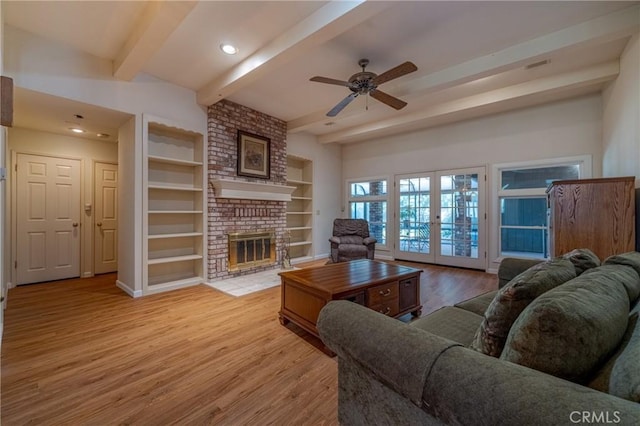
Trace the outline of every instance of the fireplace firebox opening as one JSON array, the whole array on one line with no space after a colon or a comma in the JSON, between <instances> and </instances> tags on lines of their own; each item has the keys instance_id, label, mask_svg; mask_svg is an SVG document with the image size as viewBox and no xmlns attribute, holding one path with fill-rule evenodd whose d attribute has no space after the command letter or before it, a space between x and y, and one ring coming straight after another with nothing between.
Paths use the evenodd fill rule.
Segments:
<instances>
[{"instance_id":1,"label":"fireplace firebox opening","mask_svg":"<svg viewBox=\"0 0 640 426\"><path fill-rule=\"evenodd\" d=\"M264 232L251 232L229 233L228 238L229 268L230 272L258 266L276 264L276 243L274 231L266 231Z\"/></svg>"}]
</instances>

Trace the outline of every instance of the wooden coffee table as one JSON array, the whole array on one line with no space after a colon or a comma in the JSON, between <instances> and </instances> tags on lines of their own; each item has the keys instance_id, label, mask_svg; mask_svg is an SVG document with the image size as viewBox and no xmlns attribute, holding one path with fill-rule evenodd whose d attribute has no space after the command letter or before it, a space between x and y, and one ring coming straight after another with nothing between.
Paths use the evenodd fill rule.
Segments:
<instances>
[{"instance_id":1,"label":"wooden coffee table","mask_svg":"<svg viewBox=\"0 0 640 426\"><path fill-rule=\"evenodd\" d=\"M423 270L374 260L357 260L349 262L345 262L278 273L281 277L281 309L279 313L280 323L284 325L291 321L310 333L319 337L316 325L320 310L331 300L348 300L365 306L388 316L397 317L410 313L415 317L421 314L419 275Z\"/></svg>"}]
</instances>

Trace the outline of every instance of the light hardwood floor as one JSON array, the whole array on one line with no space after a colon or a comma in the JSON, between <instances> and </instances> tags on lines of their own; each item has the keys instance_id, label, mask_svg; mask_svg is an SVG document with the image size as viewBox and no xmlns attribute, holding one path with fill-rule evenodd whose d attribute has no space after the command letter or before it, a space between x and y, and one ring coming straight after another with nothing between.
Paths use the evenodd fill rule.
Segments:
<instances>
[{"instance_id":1,"label":"light hardwood floor","mask_svg":"<svg viewBox=\"0 0 640 426\"><path fill-rule=\"evenodd\" d=\"M267 425L312 425L337 424L337 362L318 349L320 342L292 324L284 327L279 324L280 288L275 287L237 299L203 285L133 300L115 287L115 273L89 279L77 279L19 287L9 291L2 346L1 421L4 426L28 424L64 425L172 425ZM452 304L496 287L496 276L475 271L401 262L425 270L421 278L421 295L424 315L444 305Z\"/></svg>"}]
</instances>

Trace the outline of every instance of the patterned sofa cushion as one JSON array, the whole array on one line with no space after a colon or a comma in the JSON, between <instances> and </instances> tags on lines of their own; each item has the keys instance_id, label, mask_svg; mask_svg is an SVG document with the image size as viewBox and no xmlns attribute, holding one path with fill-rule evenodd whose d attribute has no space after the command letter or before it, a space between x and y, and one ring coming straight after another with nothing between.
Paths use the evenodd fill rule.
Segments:
<instances>
[{"instance_id":1,"label":"patterned sofa cushion","mask_svg":"<svg viewBox=\"0 0 640 426\"><path fill-rule=\"evenodd\" d=\"M498 291L495 297L485 312L483 320L475 335L471 348L491 356L498 357L501 353L510 329L513 323L520 314L535 298L561 284L573 279L576 275L574 266L568 259L556 258L546 262L538 263L517 276Z\"/></svg>"},{"instance_id":2,"label":"patterned sofa cushion","mask_svg":"<svg viewBox=\"0 0 640 426\"><path fill-rule=\"evenodd\" d=\"M595 253L588 249L575 249L561 256L571 261L574 266L576 270L576 276L580 275L587 270L600 266L601 263L600 260Z\"/></svg>"},{"instance_id":3,"label":"patterned sofa cushion","mask_svg":"<svg viewBox=\"0 0 640 426\"><path fill-rule=\"evenodd\" d=\"M633 268L640 277L640 252L635 252L635 251L608 257L603 263L603 265L624 265ZM623 283L626 289L629 297L630 303L635 303L640 295L640 284L633 281Z\"/></svg>"},{"instance_id":4,"label":"patterned sofa cushion","mask_svg":"<svg viewBox=\"0 0 640 426\"><path fill-rule=\"evenodd\" d=\"M629 317L629 321L627 329L620 345L614 354L589 382L588 386L594 389L636 402L640 402L640 369L638 369L638 360L640 360L640 323L638 320L638 313L636 312Z\"/></svg>"},{"instance_id":5,"label":"patterned sofa cushion","mask_svg":"<svg viewBox=\"0 0 640 426\"><path fill-rule=\"evenodd\" d=\"M632 268L619 266L613 269L600 267L593 269L570 281L541 295L527 307L513 324L500 358L566 379L576 381L584 380L597 367L604 361L619 344L627 327L629 312L629 300L623 282L628 280L635 281L640 279Z\"/></svg>"}]
</instances>

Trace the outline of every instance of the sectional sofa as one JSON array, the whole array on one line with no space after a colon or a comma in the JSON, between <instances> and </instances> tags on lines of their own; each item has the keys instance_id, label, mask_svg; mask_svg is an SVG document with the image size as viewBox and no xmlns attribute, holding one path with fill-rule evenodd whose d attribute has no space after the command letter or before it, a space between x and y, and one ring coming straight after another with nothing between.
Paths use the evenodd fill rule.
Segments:
<instances>
[{"instance_id":1,"label":"sectional sofa","mask_svg":"<svg viewBox=\"0 0 640 426\"><path fill-rule=\"evenodd\" d=\"M499 289L453 306L443 308L409 323L395 320L351 302L337 301L329 303L320 313L318 328L322 341L338 355L339 392L339 422L344 425L423 425L448 424L471 425L554 425L597 424L640 425L640 327L638 323L640 287L640 253L632 252L611 257L601 262L590 250L576 250L561 257L544 262L504 259L499 268Z\"/></svg>"}]
</instances>

